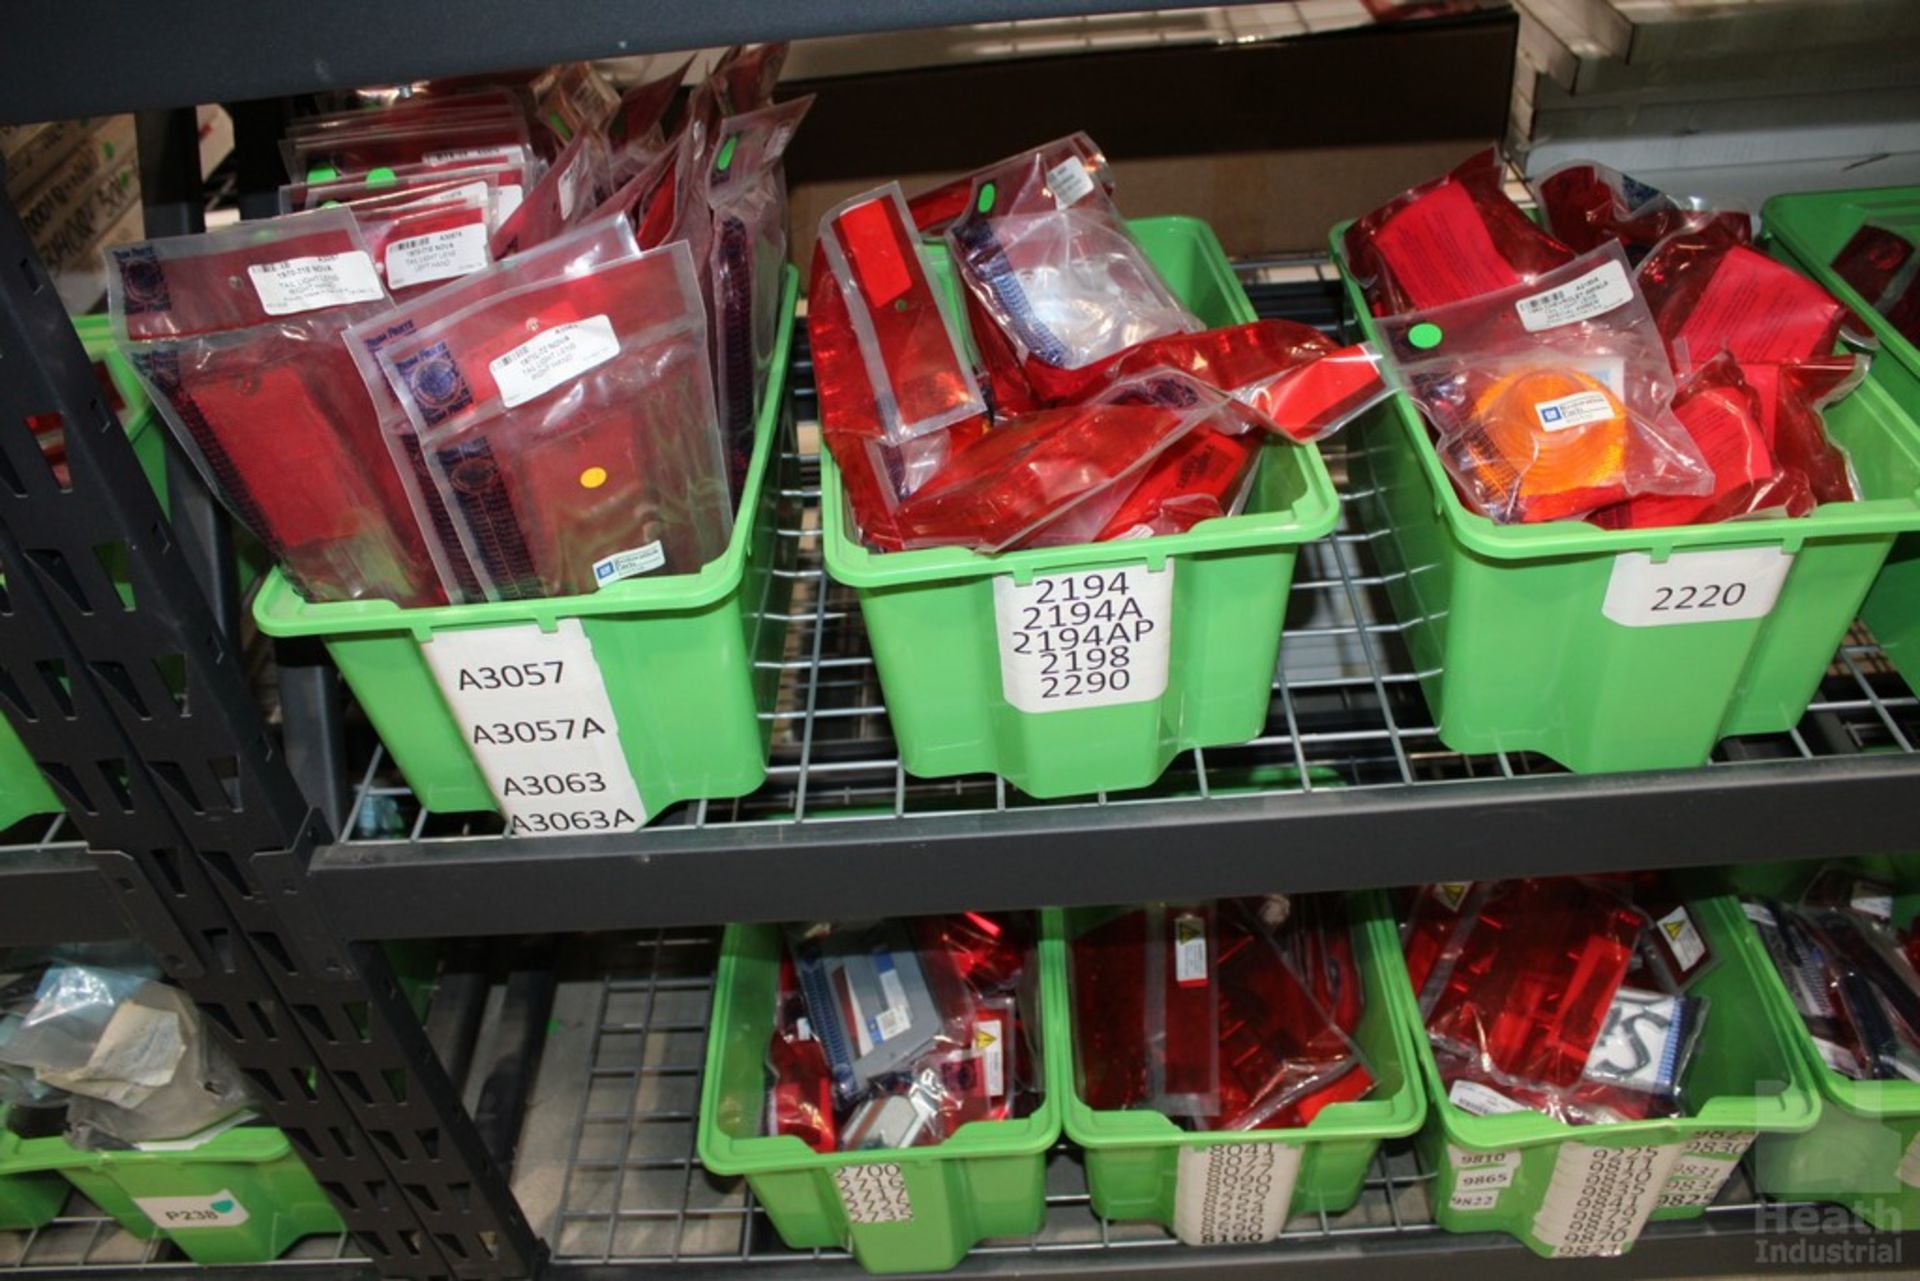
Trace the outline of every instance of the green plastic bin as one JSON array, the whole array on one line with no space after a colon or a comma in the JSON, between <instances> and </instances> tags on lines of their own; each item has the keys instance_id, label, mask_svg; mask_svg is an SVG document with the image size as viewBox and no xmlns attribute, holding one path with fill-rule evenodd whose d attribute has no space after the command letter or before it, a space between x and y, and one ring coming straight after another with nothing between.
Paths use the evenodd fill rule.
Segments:
<instances>
[{"instance_id":1,"label":"green plastic bin","mask_svg":"<svg viewBox=\"0 0 1920 1281\"><path fill-rule=\"evenodd\" d=\"M1773 250L1818 281L1865 320L1882 345L1873 357L1872 376L1912 422L1920 422L1920 348L1893 328L1881 314L1833 271L1829 263L1865 222L1870 221L1896 228L1920 244L1920 185L1778 196L1765 204L1762 221ZM1861 610L1861 616L1910 686L1920 691L1920 535L1900 538Z\"/></svg>"},{"instance_id":2,"label":"green plastic bin","mask_svg":"<svg viewBox=\"0 0 1920 1281\"><path fill-rule=\"evenodd\" d=\"M1687 905L1717 960L1690 990L1711 1003L1684 1085L1694 1110L1685 1118L1571 1127L1532 1110L1480 1117L1450 1103L1424 1032L1417 1037L1416 1053L1430 1100L1428 1121L1418 1140L1423 1160L1436 1174L1430 1190L1435 1221L1449 1232L1501 1231L1548 1257L1611 1256L1630 1250L1646 1221L1698 1217L1757 1135L1805 1132L1820 1115L1819 1095L1765 986L1771 967L1731 896L1690 899ZM1404 960L1396 948L1394 995L1416 1028L1424 1028Z\"/></svg>"},{"instance_id":3,"label":"green plastic bin","mask_svg":"<svg viewBox=\"0 0 1920 1281\"><path fill-rule=\"evenodd\" d=\"M1788 1200L1838 1202L1876 1228L1894 1231L1920 1226L1920 1084L1908 1081L1857 1081L1832 1070L1823 1062L1776 969L1769 964L1763 986L1768 1001L1776 1008L1806 1073L1816 1084L1823 1102L1818 1124L1803 1134L1763 1138L1755 1150L1756 1185L1760 1191ZM1800 863L1730 868L1729 875L1742 892L1793 902L1822 864ZM1920 912L1920 868L1910 859L1861 859L1854 865L1895 887L1894 920L1903 926Z\"/></svg>"},{"instance_id":4,"label":"green plastic bin","mask_svg":"<svg viewBox=\"0 0 1920 1281\"><path fill-rule=\"evenodd\" d=\"M25 1141L5 1129L5 1109L0 1107L0 1231L33 1229L50 1222L59 1212L68 1194L68 1183L57 1174L40 1168L19 1155Z\"/></svg>"},{"instance_id":5,"label":"green plastic bin","mask_svg":"<svg viewBox=\"0 0 1920 1281\"><path fill-rule=\"evenodd\" d=\"M1107 1219L1156 1221L1190 1244L1241 1243L1272 1239L1292 1214L1342 1212L1356 1203L1381 1141L1417 1132L1426 1114L1425 1094L1412 1063L1414 1024L1405 1005L1391 996L1398 945L1396 930L1379 895L1370 893L1350 898L1357 961L1365 976L1367 1005L1356 1039L1376 1082L1368 1098L1326 1106L1306 1128L1238 1133L1199 1133L1182 1130L1160 1112L1149 1110L1094 1110L1080 1100L1067 963L1048 975L1057 985L1048 998L1065 1014L1050 1025L1051 1092L1063 1102L1066 1136L1083 1149L1093 1209ZM1101 914L1097 908L1050 913L1050 932L1069 942Z\"/></svg>"},{"instance_id":6,"label":"green plastic bin","mask_svg":"<svg viewBox=\"0 0 1920 1281\"><path fill-rule=\"evenodd\" d=\"M846 1247L863 1267L878 1274L948 1270L982 1239L1027 1236L1040 1229L1045 1214L1045 1159L1060 1133L1060 1110L1046 1062L1035 1065L1049 1087L1032 1115L1018 1120L969 1123L938 1145L886 1151L817 1153L795 1136L762 1134L767 1092L766 1055L773 1024L783 942L778 925L733 925L726 930L718 974L700 1106L698 1151L705 1168L720 1175L743 1175L785 1243L793 1249ZM1059 937L1043 928L1037 955L1043 1059L1056 1053L1058 984L1051 976L1061 963Z\"/></svg>"},{"instance_id":7,"label":"green plastic bin","mask_svg":"<svg viewBox=\"0 0 1920 1281\"><path fill-rule=\"evenodd\" d=\"M73 324L88 355L103 368L124 405L119 415L140 466L165 506L167 494L165 479L165 435L135 374L114 345L108 319L103 316L74 317ZM62 806L10 722L0 717L0 830L34 815L58 813ZM117 581L125 582L125 568L113 573Z\"/></svg>"},{"instance_id":8,"label":"green plastic bin","mask_svg":"<svg viewBox=\"0 0 1920 1281\"><path fill-rule=\"evenodd\" d=\"M1338 519L1338 499L1316 447L1268 445L1245 514L1208 521L1181 535L986 556L960 547L884 553L865 549L849 523L840 476L830 454L821 454L825 567L834 580L856 588L903 767L920 778L994 771L1034 797L1051 797L1149 786L1181 750L1243 742L1261 733L1267 714L1286 600L1298 545L1329 533ZM1101 573L1143 565L1148 579L1172 569L1165 691L1132 701L1022 712L1005 695L995 599L997 578L1025 587L1039 575ZM1168 217L1130 223L1145 251L1186 305L1211 326L1241 323L1257 318L1211 229L1195 219ZM942 250L930 252L939 282L957 302L959 287Z\"/></svg>"},{"instance_id":9,"label":"green plastic bin","mask_svg":"<svg viewBox=\"0 0 1920 1281\"><path fill-rule=\"evenodd\" d=\"M430 668L424 647L440 634L533 624L552 634L564 620L578 620L606 687L624 755L649 818L682 799L745 796L764 781L777 679L791 576L776 572L778 483L773 479L779 439L792 433L786 380L797 293L797 273L788 267L770 380L760 409L756 442L732 538L724 553L694 573L629 579L584 596L410 609L385 601L310 603L276 569L255 597L255 621L269 636L321 638L417 797L434 812L498 811L500 807Z\"/></svg>"},{"instance_id":10,"label":"green plastic bin","mask_svg":"<svg viewBox=\"0 0 1920 1281\"><path fill-rule=\"evenodd\" d=\"M1697 766L1724 736L1789 731L1804 713L1899 533L1920 529L1920 437L1877 367L1865 384L1826 413L1829 433L1852 457L1866 501L1822 506L1809 516L1647 530L1608 531L1580 521L1502 526L1468 509L1458 494L1410 397L1397 394L1364 416L1353 431L1355 497L1372 541L1441 740L1463 754L1535 750L1580 773ZM1794 557L1771 610L1758 617L1631 627L1603 613L1617 572L1628 602L1671 563L1704 581L1758 581L1774 550ZM1347 295L1369 341L1378 337L1360 288L1348 274ZM1743 553L1732 561L1678 561L1678 556ZM1343 223L1331 237L1344 274Z\"/></svg>"},{"instance_id":11,"label":"green plastic bin","mask_svg":"<svg viewBox=\"0 0 1920 1281\"><path fill-rule=\"evenodd\" d=\"M270 1127L231 1128L192 1150L83 1152L61 1137L0 1141L0 1226L7 1226L8 1188L17 1184L29 1188L26 1209L44 1211L43 1223L57 1212L70 1184L140 1240L164 1235L192 1260L204 1264L262 1263L277 1258L303 1236L344 1231L342 1221L282 1132Z\"/></svg>"}]
</instances>

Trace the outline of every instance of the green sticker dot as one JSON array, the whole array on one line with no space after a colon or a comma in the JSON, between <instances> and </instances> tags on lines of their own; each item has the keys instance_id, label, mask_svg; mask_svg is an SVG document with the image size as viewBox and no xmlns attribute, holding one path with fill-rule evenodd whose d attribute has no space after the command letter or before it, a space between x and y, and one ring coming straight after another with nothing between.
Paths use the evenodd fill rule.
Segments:
<instances>
[{"instance_id":1,"label":"green sticker dot","mask_svg":"<svg viewBox=\"0 0 1920 1281\"><path fill-rule=\"evenodd\" d=\"M982 214L990 212L995 202L997 195L995 184L988 181L981 186L976 201L976 211Z\"/></svg>"},{"instance_id":2,"label":"green sticker dot","mask_svg":"<svg viewBox=\"0 0 1920 1281\"><path fill-rule=\"evenodd\" d=\"M333 181L338 177L337 171L330 167L315 167L308 172L307 179L308 183L315 183Z\"/></svg>"},{"instance_id":3,"label":"green sticker dot","mask_svg":"<svg viewBox=\"0 0 1920 1281\"><path fill-rule=\"evenodd\" d=\"M1430 322L1421 322L1411 327L1407 332L1407 340L1412 347L1421 350L1429 350L1439 346L1444 337L1442 329L1437 325Z\"/></svg>"},{"instance_id":4,"label":"green sticker dot","mask_svg":"<svg viewBox=\"0 0 1920 1281\"><path fill-rule=\"evenodd\" d=\"M368 171L363 181L363 185L370 188L378 188L396 185L398 180L397 176L391 167L378 167Z\"/></svg>"},{"instance_id":5,"label":"green sticker dot","mask_svg":"<svg viewBox=\"0 0 1920 1281\"><path fill-rule=\"evenodd\" d=\"M715 162L715 172L726 172L729 168L738 142L739 134L728 137L719 150Z\"/></svg>"}]
</instances>

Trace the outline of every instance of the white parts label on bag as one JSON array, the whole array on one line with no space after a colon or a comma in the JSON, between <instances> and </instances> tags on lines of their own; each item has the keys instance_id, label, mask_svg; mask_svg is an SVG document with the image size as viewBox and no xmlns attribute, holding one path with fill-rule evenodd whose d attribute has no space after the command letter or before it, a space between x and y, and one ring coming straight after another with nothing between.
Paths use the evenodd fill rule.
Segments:
<instances>
[{"instance_id":1,"label":"white parts label on bag","mask_svg":"<svg viewBox=\"0 0 1920 1281\"><path fill-rule=\"evenodd\" d=\"M1617 415L1613 402L1605 393L1594 391L1576 393L1537 403L1534 407L1541 429L1549 433L1614 419Z\"/></svg>"},{"instance_id":2,"label":"white parts label on bag","mask_svg":"<svg viewBox=\"0 0 1920 1281\"><path fill-rule=\"evenodd\" d=\"M1266 1142L1184 1147L1179 1150L1173 1227L1176 1237L1189 1246L1261 1243L1277 1239L1285 1225L1303 1152L1296 1145Z\"/></svg>"},{"instance_id":3,"label":"white parts label on bag","mask_svg":"<svg viewBox=\"0 0 1920 1281\"><path fill-rule=\"evenodd\" d=\"M911 1222L914 1216L911 1199L901 1166L896 1162L842 1166L834 1170L834 1180L850 1225L864 1225Z\"/></svg>"},{"instance_id":4,"label":"white parts label on bag","mask_svg":"<svg viewBox=\"0 0 1920 1281\"><path fill-rule=\"evenodd\" d=\"M1093 189L1094 181L1079 156L1075 155L1061 162L1048 170L1046 176L1047 184L1053 194L1057 208L1064 209L1076 203Z\"/></svg>"},{"instance_id":5,"label":"white parts label on bag","mask_svg":"<svg viewBox=\"0 0 1920 1281\"><path fill-rule=\"evenodd\" d=\"M488 249L488 232L485 224L477 222L392 242L386 249L385 263L389 288L397 289L459 277L487 266L491 260Z\"/></svg>"},{"instance_id":6,"label":"white parts label on bag","mask_svg":"<svg viewBox=\"0 0 1920 1281\"><path fill-rule=\"evenodd\" d=\"M1004 697L1021 712L1039 713L1143 702L1163 695L1167 684L1175 562L1169 560L1158 573L1141 566L1040 575L1022 587L1007 575L993 579Z\"/></svg>"},{"instance_id":7,"label":"white parts label on bag","mask_svg":"<svg viewBox=\"0 0 1920 1281\"><path fill-rule=\"evenodd\" d=\"M134 1197L134 1203L159 1228L169 1231L206 1228L228 1228L245 1224L251 1216L243 1204L228 1190L223 1189L215 1194L202 1196L156 1197Z\"/></svg>"},{"instance_id":8,"label":"white parts label on bag","mask_svg":"<svg viewBox=\"0 0 1920 1281\"><path fill-rule=\"evenodd\" d=\"M385 294L370 256L361 249L332 254L297 257L276 262L252 264L246 269L264 311L271 316L286 316L338 305L383 301Z\"/></svg>"},{"instance_id":9,"label":"white parts label on bag","mask_svg":"<svg viewBox=\"0 0 1920 1281\"><path fill-rule=\"evenodd\" d=\"M1551 1182L1532 1223L1532 1234L1557 1257L1612 1257L1625 1251L1636 1241L1657 1204L1682 1150L1680 1144L1604 1147L1566 1141L1558 1152Z\"/></svg>"},{"instance_id":10,"label":"white parts label on bag","mask_svg":"<svg viewBox=\"0 0 1920 1281\"><path fill-rule=\"evenodd\" d=\"M607 314L550 327L488 363L505 408L517 407L616 357L620 351L620 341Z\"/></svg>"},{"instance_id":11,"label":"white parts label on bag","mask_svg":"<svg viewBox=\"0 0 1920 1281\"><path fill-rule=\"evenodd\" d=\"M1648 627L1762 618L1772 610L1793 563L1793 556L1774 546L1673 553L1665 562L1655 563L1646 553L1622 553L1615 558L1602 612L1611 621L1629 627Z\"/></svg>"},{"instance_id":12,"label":"white parts label on bag","mask_svg":"<svg viewBox=\"0 0 1920 1281\"><path fill-rule=\"evenodd\" d=\"M1658 1202L1658 1209L1703 1207L1711 1204L1757 1136L1751 1131L1712 1130L1699 1132L1687 1141L1671 1170Z\"/></svg>"},{"instance_id":13,"label":"white parts label on bag","mask_svg":"<svg viewBox=\"0 0 1920 1281\"><path fill-rule=\"evenodd\" d=\"M1563 285L1518 300L1513 306L1523 326L1528 332L1536 332L1593 318L1611 311L1634 299L1634 290L1623 266L1618 261L1608 261L1582 276Z\"/></svg>"},{"instance_id":14,"label":"white parts label on bag","mask_svg":"<svg viewBox=\"0 0 1920 1281\"><path fill-rule=\"evenodd\" d=\"M551 634L533 623L442 632L421 647L439 687L506 818L508 835L537 836L637 829L647 815L627 763L605 684L579 619L562 619Z\"/></svg>"}]
</instances>

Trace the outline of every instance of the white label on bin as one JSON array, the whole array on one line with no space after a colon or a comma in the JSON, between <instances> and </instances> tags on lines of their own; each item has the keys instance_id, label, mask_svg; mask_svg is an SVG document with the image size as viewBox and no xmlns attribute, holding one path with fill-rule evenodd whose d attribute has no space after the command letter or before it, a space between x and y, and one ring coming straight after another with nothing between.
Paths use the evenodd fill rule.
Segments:
<instances>
[{"instance_id":1,"label":"white label on bin","mask_svg":"<svg viewBox=\"0 0 1920 1281\"><path fill-rule=\"evenodd\" d=\"M1042 713L1148 701L1163 695L1167 682L1175 563L1169 560L1159 573L1142 566L1038 575L1027 586L1016 585L1011 575L994 578L994 589L1004 698L1021 712Z\"/></svg>"},{"instance_id":2,"label":"white label on bin","mask_svg":"<svg viewBox=\"0 0 1920 1281\"><path fill-rule=\"evenodd\" d=\"M135 1204L159 1228L170 1231L205 1228L227 1228L245 1224L250 1217L246 1208L231 1191L224 1189L211 1195L170 1197L134 1197Z\"/></svg>"},{"instance_id":3,"label":"white label on bin","mask_svg":"<svg viewBox=\"0 0 1920 1281\"><path fill-rule=\"evenodd\" d=\"M1604 617L1627 627L1648 627L1761 618L1771 612L1793 562L1793 556L1774 546L1676 553L1657 565L1646 553L1622 553L1615 558L1603 607Z\"/></svg>"},{"instance_id":4,"label":"white label on bin","mask_svg":"<svg viewBox=\"0 0 1920 1281\"><path fill-rule=\"evenodd\" d=\"M1702 1207L1712 1204L1744 1154L1757 1137L1753 1131L1702 1131L1689 1139L1671 1170L1657 1203L1660 1209Z\"/></svg>"},{"instance_id":5,"label":"white label on bin","mask_svg":"<svg viewBox=\"0 0 1920 1281\"><path fill-rule=\"evenodd\" d=\"M483 223L477 222L392 242L387 248L385 262L389 288L396 289L460 277L485 267L490 262L487 229Z\"/></svg>"},{"instance_id":6,"label":"white label on bin","mask_svg":"<svg viewBox=\"0 0 1920 1281\"><path fill-rule=\"evenodd\" d=\"M603 678L579 619L562 619L552 634L533 623L441 632L422 648L465 742L473 753L506 819L508 835L541 836L632 830L644 823L647 814L628 766Z\"/></svg>"},{"instance_id":7,"label":"white label on bin","mask_svg":"<svg viewBox=\"0 0 1920 1281\"><path fill-rule=\"evenodd\" d=\"M1081 158L1075 155L1050 168L1046 175L1047 184L1053 194L1057 208L1064 209L1076 203L1093 189L1094 182Z\"/></svg>"},{"instance_id":8,"label":"white label on bin","mask_svg":"<svg viewBox=\"0 0 1920 1281\"><path fill-rule=\"evenodd\" d=\"M271 316L284 316L338 305L381 301L386 297L370 256L360 249L333 254L298 257L270 263L253 264L246 268L264 311Z\"/></svg>"},{"instance_id":9,"label":"white label on bin","mask_svg":"<svg viewBox=\"0 0 1920 1281\"><path fill-rule=\"evenodd\" d=\"M1893 913L1893 900L1890 894L1876 892L1871 890L1863 891L1856 890L1851 898L1851 906L1853 910L1876 918L1883 922L1891 921Z\"/></svg>"},{"instance_id":10,"label":"white label on bin","mask_svg":"<svg viewBox=\"0 0 1920 1281\"><path fill-rule=\"evenodd\" d=\"M1448 1207L1451 1211L1466 1212L1479 1212L1491 1210L1497 1207L1501 1194L1498 1190L1476 1191L1469 1190L1456 1186L1449 1196Z\"/></svg>"},{"instance_id":11,"label":"white label on bin","mask_svg":"<svg viewBox=\"0 0 1920 1281\"><path fill-rule=\"evenodd\" d=\"M1449 1143L1447 1149L1449 1166L1455 1173L1454 1187L1456 1191L1482 1192L1503 1189L1511 1185L1521 1165L1522 1155L1518 1149L1490 1151L1470 1151Z\"/></svg>"},{"instance_id":12,"label":"white label on bin","mask_svg":"<svg viewBox=\"0 0 1920 1281\"><path fill-rule=\"evenodd\" d=\"M1300 1146L1271 1142L1184 1147L1179 1151L1173 1226L1176 1237L1189 1246L1253 1244L1275 1240L1284 1228L1302 1156Z\"/></svg>"},{"instance_id":13,"label":"white label on bin","mask_svg":"<svg viewBox=\"0 0 1920 1281\"><path fill-rule=\"evenodd\" d=\"M1524 329L1535 332L1593 318L1613 310L1634 299L1634 290L1623 266L1618 261L1608 261L1582 276L1563 285L1517 300L1515 309Z\"/></svg>"},{"instance_id":14,"label":"white label on bin","mask_svg":"<svg viewBox=\"0 0 1920 1281\"><path fill-rule=\"evenodd\" d=\"M488 367L499 390L503 405L509 409L521 405L616 357L620 351L620 341L607 314L551 327L491 361Z\"/></svg>"},{"instance_id":15,"label":"white label on bin","mask_svg":"<svg viewBox=\"0 0 1920 1281\"><path fill-rule=\"evenodd\" d=\"M1916 1135L1905 1151L1896 1171L1896 1176L1902 1184L1912 1187L1920 1187L1920 1133Z\"/></svg>"},{"instance_id":16,"label":"white label on bin","mask_svg":"<svg viewBox=\"0 0 1920 1281\"><path fill-rule=\"evenodd\" d=\"M1557 1257L1610 1257L1623 1253L1635 1242L1658 1203L1669 1176L1683 1149L1680 1144L1601 1147L1566 1141L1558 1152L1552 1179L1532 1224L1532 1234Z\"/></svg>"},{"instance_id":17,"label":"white label on bin","mask_svg":"<svg viewBox=\"0 0 1920 1281\"><path fill-rule=\"evenodd\" d=\"M914 1218L912 1204L902 1168L897 1162L841 1166L834 1170L834 1178L843 1207L851 1224L862 1225L910 1222Z\"/></svg>"}]
</instances>

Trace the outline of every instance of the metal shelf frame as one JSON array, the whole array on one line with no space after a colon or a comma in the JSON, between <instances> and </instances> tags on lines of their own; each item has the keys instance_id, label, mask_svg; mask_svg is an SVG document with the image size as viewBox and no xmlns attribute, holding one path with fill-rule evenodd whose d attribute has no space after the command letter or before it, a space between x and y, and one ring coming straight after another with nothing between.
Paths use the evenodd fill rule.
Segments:
<instances>
[{"instance_id":1,"label":"metal shelf frame","mask_svg":"<svg viewBox=\"0 0 1920 1281\"><path fill-rule=\"evenodd\" d=\"M668 1079L698 1097L699 1057L646 1048L649 1036L704 1041L714 922L1122 901L1911 850L1920 704L1863 633L1842 648L1808 717L1791 733L1728 741L1701 770L1579 778L1529 755L1462 756L1441 744L1390 615L1365 531L1349 524L1303 554L1267 729L1253 744L1185 754L1160 785L1140 793L1038 803L992 778L915 781L900 768L854 598L820 567L817 472L806 448L786 450L782 531L799 555L769 784L747 799L683 806L636 835L536 842L500 837L496 820L422 811L375 751L349 789L331 674L309 651L283 664L284 745L269 734L238 665L228 602L214 589L219 523L200 502L170 524L148 489L8 204L0 200L0 699L60 789L70 816L34 825L0 853L0 942L18 945L135 937L199 1000L354 1232L305 1244L261 1272L336 1281L764 1275L770 1266L836 1280L861 1274L845 1256L780 1250L744 1188L711 1182L693 1154L689 1107L629 1097L607 1116L589 1105L592 1079ZM761 39L1130 10L1138 0L825 0L802 6L740 0L581 3L560 23L529 22L523 0L473 0L457 13L415 0L287 6L236 0L21 0L0 50L0 123L227 101L265 128L278 98L358 84ZM655 929L649 971L606 978L556 1225L541 1240L395 984L375 939ZM1658 1225L1627 1259L1550 1264L1500 1237L1443 1235L1420 1212L1426 1172L1402 1146L1385 1153L1355 1214L1302 1222L1271 1248L1194 1252L1093 1219L1073 1154L1054 1155L1048 1229L1032 1241L989 1243L964 1261L962 1276L1171 1276L1295 1268L1356 1279L1402 1262L1442 1274L1738 1275L1756 1270L1760 1208L1736 1198L1697 1223ZM45 1230L0 1238L0 1276L215 1275L78 1207ZM1261 274L1262 313L1339 324L1323 265L1280 264ZM599 1168L583 1149L598 1125L651 1132L666 1147ZM46 468L26 423L49 412L64 419L74 466L70 485ZM106 579L102 548L126 551L137 608ZM576 1175L613 1174L611 1201L577 1200ZM619 1037L640 1040L632 1065L597 1059ZM185 693L153 664L164 654L186 671ZM644 1249L622 1234L630 1223L663 1229ZM633 1170L663 1171L672 1190L659 1197Z\"/></svg>"},{"instance_id":2,"label":"metal shelf frame","mask_svg":"<svg viewBox=\"0 0 1920 1281\"><path fill-rule=\"evenodd\" d=\"M992 775L925 781L906 774L896 756L854 592L827 579L821 561L816 456L785 453L779 536L789 542L795 599L776 621L788 629L768 783L748 798L682 805L636 835L508 839L491 816L428 814L380 757L361 768L345 839L318 852L309 872L336 927L352 938L588 931L854 915L887 915L1359 888L1558 873L1727 864L1828 852L1907 853L1916 847L1908 811L1920 779L1920 702L1863 633L1842 648L1804 722L1790 733L1726 740L1707 768L1614 775L1572 775L1535 754L1460 755L1439 741L1372 558L1370 535L1349 520L1299 558L1266 731L1247 745L1184 753L1153 789L1052 801L1028 799ZM1248 269L1258 311L1341 330L1337 293L1325 261L1306 259ZM793 373L804 438L812 407L811 371L803 350ZM397 837L353 837L377 815L402 825ZM1343 465L1339 440L1323 444L1337 473Z\"/></svg>"}]
</instances>

